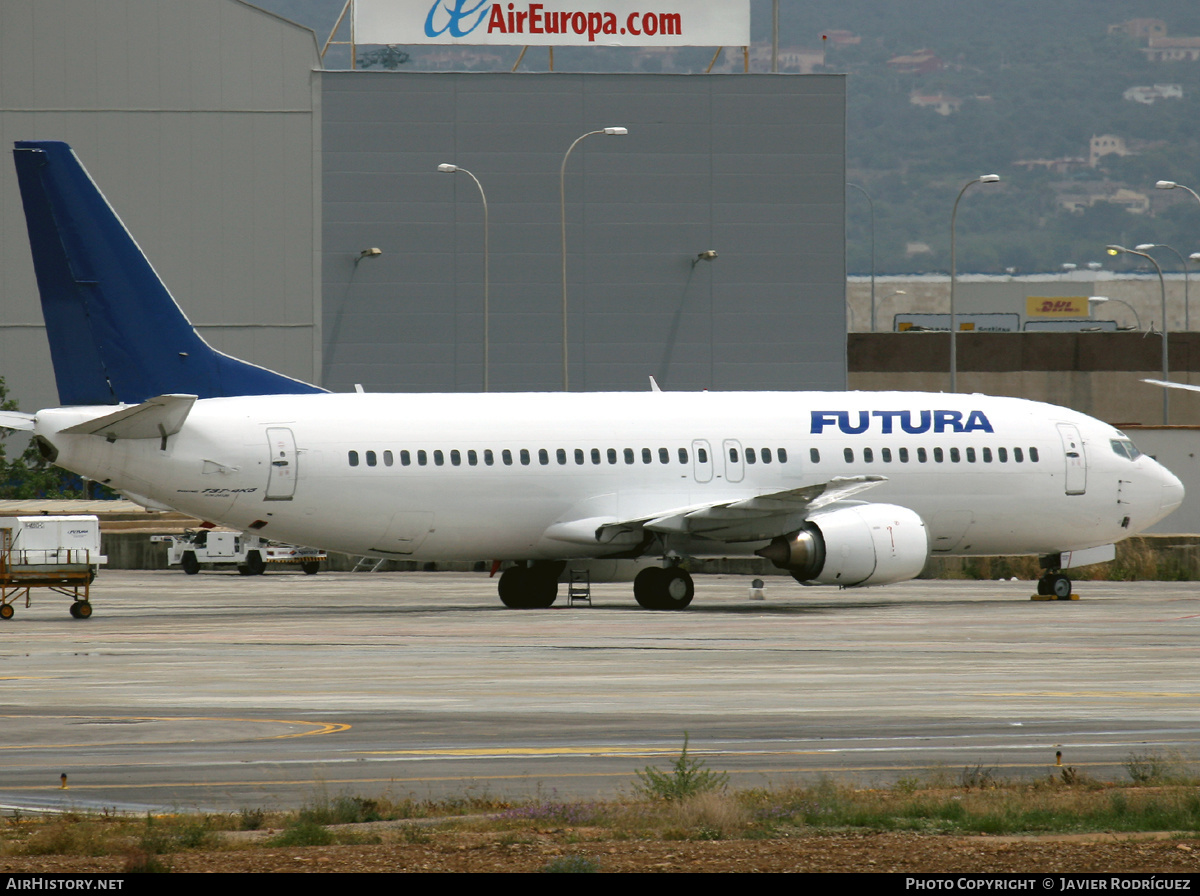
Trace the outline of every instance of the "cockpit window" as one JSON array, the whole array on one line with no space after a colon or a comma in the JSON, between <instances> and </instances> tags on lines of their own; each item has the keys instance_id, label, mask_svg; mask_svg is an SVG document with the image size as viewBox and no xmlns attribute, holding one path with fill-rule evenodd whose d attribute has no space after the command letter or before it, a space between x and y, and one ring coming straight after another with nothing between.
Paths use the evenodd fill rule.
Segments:
<instances>
[{"instance_id":1,"label":"cockpit window","mask_svg":"<svg viewBox=\"0 0 1200 896\"><path fill-rule=\"evenodd\" d=\"M1111 439L1110 443L1114 452L1118 455L1134 461L1141 453L1130 439Z\"/></svg>"}]
</instances>

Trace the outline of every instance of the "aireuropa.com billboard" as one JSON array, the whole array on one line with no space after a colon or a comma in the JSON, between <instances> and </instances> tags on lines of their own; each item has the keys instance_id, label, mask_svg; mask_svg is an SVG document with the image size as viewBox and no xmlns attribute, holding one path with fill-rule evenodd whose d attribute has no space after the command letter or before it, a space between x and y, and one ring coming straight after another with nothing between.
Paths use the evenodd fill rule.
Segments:
<instances>
[{"instance_id":1,"label":"aireuropa.com billboard","mask_svg":"<svg viewBox=\"0 0 1200 896\"><path fill-rule=\"evenodd\" d=\"M749 45L749 0L600 0L545 0L537 3L502 0L355 0L353 8L355 39L358 44L433 44L587 46L740 46Z\"/></svg>"}]
</instances>

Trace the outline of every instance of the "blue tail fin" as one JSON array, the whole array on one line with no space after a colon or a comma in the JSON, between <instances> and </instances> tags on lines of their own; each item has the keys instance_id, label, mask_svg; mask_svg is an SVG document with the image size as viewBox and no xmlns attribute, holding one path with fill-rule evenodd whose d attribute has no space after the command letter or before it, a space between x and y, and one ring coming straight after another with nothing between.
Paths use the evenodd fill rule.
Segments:
<instances>
[{"instance_id":1,"label":"blue tail fin","mask_svg":"<svg viewBox=\"0 0 1200 896\"><path fill-rule=\"evenodd\" d=\"M323 392L320 388L220 353L200 338L123 224L67 144L53 141L16 142L15 161L60 400L63 405L137 403L168 393L194 394L201 398Z\"/></svg>"}]
</instances>

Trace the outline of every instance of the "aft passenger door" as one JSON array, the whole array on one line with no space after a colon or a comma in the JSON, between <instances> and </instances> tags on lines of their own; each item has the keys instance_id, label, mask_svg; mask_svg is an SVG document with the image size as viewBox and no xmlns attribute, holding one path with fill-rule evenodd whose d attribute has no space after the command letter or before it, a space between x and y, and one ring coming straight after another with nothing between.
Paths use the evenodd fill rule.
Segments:
<instances>
[{"instance_id":1,"label":"aft passenger door","mask_svg":"<svg viewBox=\"0 0 1200 896\"><path fill-rule=\"evenodd\" d=\"M725 455L725 461L726 481L731 482L741 482L744 476L744 465L741 442L737 440L724 440L723 447Z\"/></svg>"},{"instance_id":2,"label":"aft passenger door","mask_svg":"<svg viewBox=\"0 0 1200 896\"><path fill-rule=\"evenodd\" d=\"M1070 495L1083 495L1086 491L1086 458L1082 439L1077 427L1071 424L1059 423L1058 428L1063 447L1065 463L1065 494Z\"/></svg>"},{"instance_id":3,"label":"aft passenger door","mask_svg":"<svg viewBox=\"0 0 1200 896\"><path fill-rule=\"evenodd\" d=\"M266 430L270 449L268 481L264 500L292 500L295 491L297 472L297 460L294 436L291 430L285 427L271 427Z\"/></svg>"}]
</instances>

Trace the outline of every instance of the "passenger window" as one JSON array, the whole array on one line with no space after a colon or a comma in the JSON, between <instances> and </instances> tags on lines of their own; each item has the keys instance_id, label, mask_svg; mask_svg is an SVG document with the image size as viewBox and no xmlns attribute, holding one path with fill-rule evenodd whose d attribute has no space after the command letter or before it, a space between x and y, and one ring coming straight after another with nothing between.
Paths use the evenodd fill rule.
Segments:
<instances>
[{"instance_id":1,"label":"passenger window","mask_svg":"<svg viewBox=\"0 0 1200 896\"><path fill-rule=\"evenodd\" d=\"M434 461L435 465L440 466L444 465L444 455L442 450L435 450L433 453Z\"/></svg>"},{"instance_id":2,"label":"passenger window","mask_svg":"<svg viewBox=\"0 0 1200 896\"><path fill-rule=\"evenodd\" d=\"M768 464L772 462L772 457L770 448L764 448L760 450L761 459L764 464Z\"/></svg>"},{"instance_id":3,"label":"passenger window","mask_svg":"<svg viewBox=\"0 0 1200 896\"><path fill-rule=\"evenodd\" d=\"M1029 454L1030 462L1035 463L1039 461L1039 456L1037 447L1029 447Z\"/></svg>"},{"instance_id":4,"label":"passenger window","mask_svg":"<svg viewBox=\"0 0 1200 896\"><path fill-rule=\"evenodd\" d=\"M451 449L450 456L452 465L457 466L461 465L461 452L457 449Z\"/></svg>"},{"instance_id":5,"label":"passenger window","mask_svg":"<svg viewBox=\"0 0 1200 896\"><path fill-rule=\"evenodd\" d=\"M679 448L678 451L679 462L682 464L688 464L688 453L686 448Z\"/></svg>"},{"instance_id":6,"label":"passenger window","mask_svg":"<svg viewBox=\"0 0 1200 896\"><path fill-rule=\"evenodd\" d=\"M983 462L987 463L991 463L993 459L992 454L990 447L984 447L982 450L982 454Z\"/></svg>"},{"instance_id":7,"label":"passenger window","mask_svg":"<svg viewBox=\"0 0 1200 896\"><path fill-rule=\"evenodd\" d=\"M623 452L625 464L632 465L635 461L635 457L633 449L629 448L625 448Z\"/></svg>"},{"instance_id":8,"label":"passenger window","mask_svg":"<svg viewBox=\"0 0 1200 896\"><path fill-rule=\"evenodd\" d=\"M810 448L810 462L815 464L820 462L820 456L819 449L815 448Z\"/></svg>"},{"instance_id":9,"label":"passenger window","mask_svg":"<svg viewBox=\"0 0 1200 896\"><path fill-rule=\"evenodd\" d=\"M862 453L864 462L871 463L874 459L873 450L870 447L864 448Z\"/></svg>"},{"instance_id":10,"label":"passenger window","mask_svg":"<svg viewBox=\"0 0 1200 896\"><path fill-rule=\"evenodd\" d=\"M567 457L565 449L560 448L556 450L556 459L559 465L565 465L567 462Z\"/></svg>"},{"instance_id":11,"label":"passenger window","mask_svg":"<svg viewBox=\"0 0 1200 896\"><path fill-rule=\"evenodd\" d=\"M898 456L901 463L909 463L909 452L906 447L902 447L898 449Z\"/></svg>"},{"instance_id":12,"label":"passenger window","mask_svg":"<svg viewBox=\"0 0 1200 896\"><path fill-rule=\"evenodd\" d=\"M574 451L575 464L579 465L583 465L585 462L585 452L581 449L576 448Z\"/></svg>"},{"instance_id":13,"label":"passenger window","mask_svg":"<svg viewBox=\"0 0 1200 896\"><path fill-rule=\"evenodd\" d=\"M1001 463L1006 463L1008 459L1007 448L1001 447L997 449L998 458Z\"/></svg>"},{"instance_id":14,"label":"passenger window","mask_svg":"<svg viewBox=\"0 0 1200 896\"><path fill-rule=\"evenodd\" d=\"M788 459L786 449L780 447L777 451L777 458L779 463L786 463Z\"/></svg>"},{"instance_id":15,"label":"passenger window","mask_svg":"<svg viewBox=\"0 0 1200 896\"><path fill-rule=\"evenodd\" d=\"M478 466L478 456L475 450L472 449L467 451L467 460L469 466Z\"/></svg>"},{"instance_id":16,"label":"passenger window","mask_svg":"<svg viewBox=\"0 0 1200 896\"><path fill-rule=\"evenodd\" d=\"M966 458L968 462L972 463L976 463L976 453L974 447L966 447Z\"/></svg>"},{"instance_id":17,"label":"passenger window","mask_svg":"<svg viewBox=\"0 0 1200 896\"><path fill-rule=\"evenodd\" d=\"M881 458L883 462L888 463L892 462L892 456L891 449L886 447L881 449Z\"/></svg>"},{"instance_id":18,"label":"passenger window","mask_svg":"<svg viewBox=\"0 0 1200 896\"><path fill-rule=\"evenodd\" d=\"M1023 453L1021 448L1017 447L1013 449L1013 453L1014 461L1018 463L1023 462Z\"/></svg>"},{"instance_id":19,"label":"passenger window","mask_svg":"<svg viewBox=\"0 0 1200 896\"><path fill-rule=\"evenodd\" d=\"M502 449L502 461L504 465L513 465L513 457L510 449Z\"/></svg>"},{"instance_id":20,"label":"passenger window","mask_svg":"<svg viewBox=\"0 0 1200 896\"><path fill-rule=\"evenodd\" d=\"M494 455L492 449L485 449L483 454L484 460L485 465L490 466L494 465Z\"/></svg>"},{"instance_id":21,"label":"passenger window","mask_svg":"<svg viewBox=\"0 0 1200 896\"><path fill-rule=\"evenodd\" d=\"M754 448L750 447L745 449L745 459L748 464L752 464L756 463L756 453Z\"/></svg>"},{"instance_id":22,"label":"passenger window","mask_svg":"<svg viewBox=\"0 0 1200 896\"><path fill-rule=\"evenodd\" d=\"M422 449L417 451L418 465L423 466L427 465L427 454L425 450Z\"/></svg>"},{"instance_id":23,"label":"passenger window","mask_svg":"<svg viewBox=\"0 0 1200 896\"><path fill-rule=\"evenodd\" d=\"M958 447L953 447L949 449L949 454L951 462L956 463L961 462L961 456Z\"/></svg>"},{"instance_id":24,"label":"passenger window","mask_svg":"<svg viewBox=\"0 0 1200 896\"><path fill-rule=\"evenodd\" d=\"M351 450L348 454L348 462L351 467L355 467L359 465L359 455L357 451Z\"/></svg>"},{"instance_id":25,"label":"passenger window","mask_svg":"<svg viewBox=\"0 0 1200 896\"><path fill-rule=\"evenodd\" d=\"M736 448L730 446L729 452L729 456L730 462L734 463L738 463L738 452Z\"/></svg>"},{"instance_id":26,"label":"passenger window","mask_svg":"<svg viewBox=\"0 0 1200 896\"><path fill-rule=\"evenodd\" d=\"M591 460L594 465L599 465L601 462L601 454L599 449L593 448L590 452Z\"/></svg>"},{"instance_id":27,"label":"passenger window","mask_svg":"<svg viewBox=\"0 0 1200 896\"><path fill-rule=\"evenodd\" d=\"M658 451L659 455L659 460L661 464L668 464L670 460L669 451L664 447L660 447Z\"/></svg>"},{"instance_id":28,"label":"passenger window","mask_svg":"<svg viewBox=\"0 0 1200 896\"><path fill-rule=\"evenodd\" d=\"M933 450L933 455L935 463L942 463L944 459L943 449L939 447L935 447Z\"/></svg>"},{"instance_id":29,"label":"passenger window","mask_svg":"<svg viewBox=\"0 0 1200 896\"><path fill-rule=\"evenodd\" d=\"M373 467L377 465L377 456L375 451L367 451L365 455L367 465Z\"/></svg>"},{"instance_id":30,"label":"passenger window","mask_svg":"<svg viewBox=\"0 0 1200 896\"><path fill-rule=\"evenodd\" d=\"M698 448L698 459L701 464L708 464L707 452L706 448Z\"/></svg>"},{"instance_id":31,"label":"passenger window","mask_svg":"<svg viewBox=\"0 0 1200 896\"><path fill-rule=\"evenodd\" d=\"M384 464L389 467L393 466L394 459L393 454L391 450L385 450L383 453Z\"/></svg>"},{"instance_id":32,"label":"passenger window","mask_svg":"<svg viewBox=\"0 0 1200 896\"><path fill-rule=\"evenodd\" d=\"M641 451L642 462L645 464L650 464L652 461L652 453L650 449L644 447Z\"/></svg>"},{"instance_id":33,"label":"passenger window","mask_svg":"<svg viewBox=\"0 0 1200 896\"><path fill-rule=\"evenodd\" d=\"M919 463L926 463L928 460L927 450L923 447L919 447L917 450L917 458Z\"/></svg>"},{"instance_id":34,"label":"passenger window","mask_svg":"<svg viewBox=\"0 0 1200 896\"><path fill-rule=\"evenodd\" d=\"M617 451L613 448L608 448L607 451L607 459L609 464L617 464Z\"/></svg>"},{"instance_id":35,"label":"passenger window","mask_svg":"<svg viewBox=\"0 0 1200 896\"><path fill-rule=\"evenodd\" d=\"M549 456L547 450L543 448L538 450L539 463L542 465L548 465L549 461Z\"/></svg>"},{"instance_id":36,"label":"passenger window","mask_svg":"<svg viewBox=\"0 0 1200 896\"><path fill-rule=\"evenodd\" d=\"M851 463L854 461L854 453L852 448L848 447L844 449L844 458L846 462Z\"/></svg>"},{"instance_id":37,"label":"passenger window","mask_svg":"<svg viewBox=\"0 0 1200 896\"><path fill-rule=\"evenodd\" d=\"M405 466L409 466L411 463L411 456L409 450L401 450L400 455L401 465Z\"/></svg>"},{"instance_id":38,"label":"passenger window","mask_svg":"<svg viewBox=\"0 0 1200 896\"><path fill-rule=\"evenodd\" d=\"M520 449L520 461L521 465L530 465L530 454L528 449Z\"/></svg>"}]
</instances>

